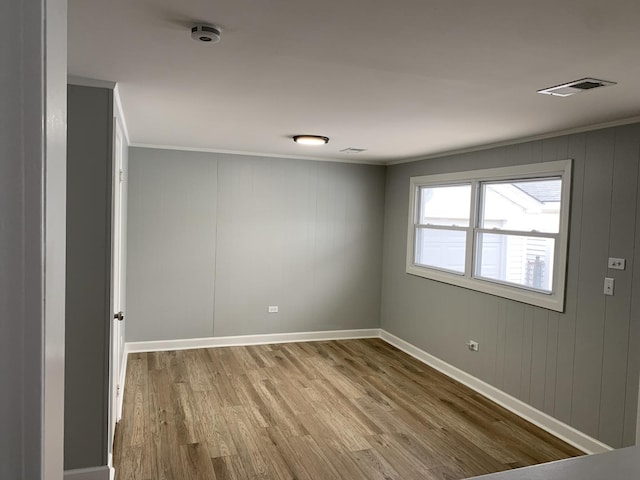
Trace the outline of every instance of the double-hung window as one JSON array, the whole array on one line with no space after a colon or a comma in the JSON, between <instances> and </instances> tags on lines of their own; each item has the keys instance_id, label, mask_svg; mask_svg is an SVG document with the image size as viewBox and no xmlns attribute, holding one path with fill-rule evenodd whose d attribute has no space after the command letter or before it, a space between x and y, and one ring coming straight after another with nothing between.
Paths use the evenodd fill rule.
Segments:
<instances>
[{"instance_id":1,"label":"double-hung window","mask_svg":"<svg viewBox=\"0 0 640 480\"><path fill-rule=\"evenodd\" d=\"M424 277L563 312L564 303L571 172L571 160L411 178L409 224L406 272Z\"/></svg>"}]
</instances>

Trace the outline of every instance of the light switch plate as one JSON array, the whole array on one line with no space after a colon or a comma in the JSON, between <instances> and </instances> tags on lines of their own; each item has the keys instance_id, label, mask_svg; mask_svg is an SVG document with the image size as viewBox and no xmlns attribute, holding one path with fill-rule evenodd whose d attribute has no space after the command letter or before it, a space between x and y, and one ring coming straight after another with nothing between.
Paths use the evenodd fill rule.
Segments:
<instances>
[{"instance_id":1,"label":"light switch plate","mask_svg":"<svg viewBox=\"0 0 640 480\"><path fill-rule=\"evenodd\" d=\"M279 309L278 306L268 306L268 313L278 313Z\"/></svg>"},{"instance_id":2,"label":"light switch plate","mask_svg":"<svg viewBox=\"0 0 640 480\"><path fill-rule=\"evenodd\" d=\"M610 296L614 295L614 280L613 278L605 277L604 282L604 294Z\"/></svg>"},{"instance_id":3,"label":"light switch plate","mask_svg":"<svg viewBox=\"0 0 640 480\"><path fill-rule=\"evenodd\" d=\"M611 269L621 270L625 270L626 263L626 259L620 258L610 257L608 260L608 268Z\"/></svg>"}]
</instances>

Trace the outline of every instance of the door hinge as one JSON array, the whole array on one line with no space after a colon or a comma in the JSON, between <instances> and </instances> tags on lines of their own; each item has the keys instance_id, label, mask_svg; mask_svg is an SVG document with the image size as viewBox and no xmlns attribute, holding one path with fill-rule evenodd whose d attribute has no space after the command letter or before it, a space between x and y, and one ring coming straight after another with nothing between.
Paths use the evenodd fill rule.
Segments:
<instances>
[{"instance_id":1,"label":"door hinge","mask_svg":"<svg viewBox=\"0 0 640 480\"><path fill-rule=\"evenodd\" d=\"M116 396L119 397L121 393L121 389L120 385L117 385L116 390Z\"/></svg>"},{"instance_id":2,"label":"door hinge","mask_svg":"<svg viewBox=\"0 0 640 480\"><path fill-rule=\"evenodd\" d=\"M123 170L119 170L119 181L122 182L124 181L124 172Z\"/></svg>"}]
</instances>

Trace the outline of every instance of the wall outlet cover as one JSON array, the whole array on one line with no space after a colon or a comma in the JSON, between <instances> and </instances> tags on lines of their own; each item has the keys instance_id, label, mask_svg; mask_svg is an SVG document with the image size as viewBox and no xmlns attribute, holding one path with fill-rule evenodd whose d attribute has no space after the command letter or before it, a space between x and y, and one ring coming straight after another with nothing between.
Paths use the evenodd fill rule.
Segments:
<instances>
[{"instance_id":1,"label":"wall outlet cover","mask_svg":"<svg viewBox=\"0 0 640 480\"><path fill-rule=\"evenodd\" d=\"M622 258L619 258L612 257L608 258L608 268L611 269L621 270L625 270L626 264L626 259Z\"/></svg>"}]
</instances>

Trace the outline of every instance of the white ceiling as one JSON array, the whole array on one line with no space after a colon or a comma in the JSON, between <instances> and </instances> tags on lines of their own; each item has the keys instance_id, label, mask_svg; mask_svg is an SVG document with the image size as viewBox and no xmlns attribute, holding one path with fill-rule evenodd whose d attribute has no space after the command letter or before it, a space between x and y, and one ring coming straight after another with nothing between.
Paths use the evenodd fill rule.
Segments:
<instances>
[{"instance_id":1,"label":"white ceiling","mask_svg":"<svg viewBox=\"0 0 640 480\"><path fill-rule=\"evenodd\" d=\"M207 0L69 0L69 75L117 82L132 143L286 156L385 163L640 116L640 0L555 0L551 1L477 0ZM536 94L536 90L589 76L615 81L618 85L563 98ZM223 28L222 41L216 45L196 42L189 37L192 22L212 23ZM321 147L304 147L293 143L291 135L311 133L331 137L330 143ZM349 147L368 149L360 154L341 154L339 150Z\"/></svg>"}]
</instances>

